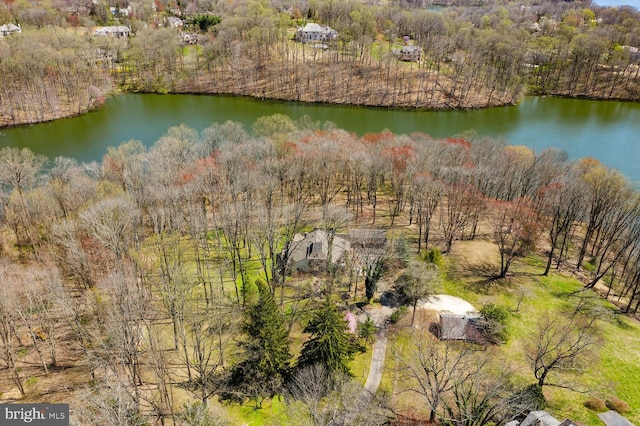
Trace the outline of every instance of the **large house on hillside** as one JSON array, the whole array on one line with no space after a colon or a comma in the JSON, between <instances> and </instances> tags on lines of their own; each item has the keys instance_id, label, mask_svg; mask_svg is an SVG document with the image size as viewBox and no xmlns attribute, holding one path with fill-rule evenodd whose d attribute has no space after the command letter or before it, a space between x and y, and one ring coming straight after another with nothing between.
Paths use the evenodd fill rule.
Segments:
<instances>
[{"instance_id":1,"label":"large house on hillside","mask_svg":"<svg viewBox=\"0 0 640 426\"><path fill-rule=\"evenodd\" d=\"M407 45L402 48L401 53L401 58L403 61L416 62L420 61L422 52L421 46L411 45Z\"/></svg>"},{"instance_id":2,"label":"large house on hillside","mask_svg":"<svg viewBox=\"0 0 640 426\"><path fill-rule=\"evenodd\" d=\"M296 34L296 41L304 43L310 43L325 42L335 40L338 36L338 32L327 26L322 26L316 23L308 23L303 27L298 27Z\"/></svg>"},{"instance_id":3,"label":"large house on hillside","mask_svg":"<svg viewBox=\"0 0 640 426\"><path fill-rule=\"evenodd\" d=\"M130 27L126 26L107 26L103 27L97 27L93 33L94 36L101 36L122 37L129 37L131 33Z\"/></svg>"}]
</instances>

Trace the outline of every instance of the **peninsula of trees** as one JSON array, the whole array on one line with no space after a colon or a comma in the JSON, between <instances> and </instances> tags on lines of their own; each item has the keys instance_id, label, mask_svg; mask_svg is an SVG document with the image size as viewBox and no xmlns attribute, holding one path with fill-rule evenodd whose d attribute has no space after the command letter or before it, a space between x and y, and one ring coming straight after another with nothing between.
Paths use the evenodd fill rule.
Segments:
<instances>
[{"instance_id":1,"label":"peninsula of trees","mask_svg":"<svg viewBox=\"0 0 640 426\"><path fill-rule=\"evenodd\" d=\"M285 100L412 108L475 108L511 104L527 94L613 99L638 100L640 96L640 14L632 7L603 8L587 1L458 1L435 7L429 2L410 0L383 2L327 0L297 1L238 0L234 1L167 1L163 0L113 1L52 0L35 2L3 0L0 4L0 22L21 30L0 38L0 127L37 122L78 114L100 106L106 97L119 91L173 93L224 93ZM295 42L296 29L308 23L330 26L338 35L318 43ZM414 56L405 61L398 52L411 47ZM101 30L101 25L122 30Z\"/></svg>"},{"instance_id":2,"label":"peninsula of trees","mask_svg":"<svg viewBox=\"0 0 640 426\"><path fill-rule=\"evenodd\" d=\"M539 153L487 139L433 139L426 135L367 134L361 137L305 118L297 122L277 114L255 121L251 135L237 123L214 124L200 133L184 126L172 128L149 150L136 140L111 148L101 163L80 164L66 157L48 161L26 149L2 148L0 152L0 394L2 401L70 402L74 424L243 424L251 415L279 424L402 424L409 419L455 425L498 425L542 406L588 424L597 424L592 409L608 404L638 422L638 323L633 317L640 307L640 194L622 175L589 158L571 162L554 148ZM477 324L484 337L482 344L436 340L418 302L443 289L483 305ZM296 267L290 258L292 246L314 228L328 236L310 251L335 248L350 229L362 238L343 256L320 258L314 273ZM362 384L376 327L384 328L377 342L388 342L379 391L370 394ZM349 331L348 315L382 312L381 301L397 311L384 322L365 321ZM401 305L410 305L412 313L403 318Z\"/></svg>"}]
</instances>

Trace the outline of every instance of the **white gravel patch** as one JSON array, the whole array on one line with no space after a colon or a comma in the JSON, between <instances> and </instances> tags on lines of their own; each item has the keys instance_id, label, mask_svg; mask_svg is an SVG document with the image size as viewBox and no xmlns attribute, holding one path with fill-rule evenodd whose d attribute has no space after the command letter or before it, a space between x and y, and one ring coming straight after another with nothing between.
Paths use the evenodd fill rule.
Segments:
<instances>
[{"instance_id":1,"label":"white gravel patch","mask_svg":"<svg viewBox=\"0 0 640 426\"><path fill-rule=\"evenodd\" d=\"M463 315L469 313L477 312L476 308L468 302L462 299L448 295L440 294L442 295L435 295L423 300L419 300L418 306L424 309L432 310L438 312L450 312L456 314Z\"/></svg>"}]
</instances>

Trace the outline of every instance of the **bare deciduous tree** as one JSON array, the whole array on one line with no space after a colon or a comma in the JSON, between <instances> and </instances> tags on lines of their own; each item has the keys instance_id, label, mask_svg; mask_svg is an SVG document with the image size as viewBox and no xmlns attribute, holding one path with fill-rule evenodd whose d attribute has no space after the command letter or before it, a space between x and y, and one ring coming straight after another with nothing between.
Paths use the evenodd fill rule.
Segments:
<instances>
[{"instance_id":1,"label":"bare deciduous tree","mask_svg":"<svg viewBox=\"0 0 640 426\"><path fill-rule=\"evenodd\" d=\"M473 377L473 348L469 345L456 345L448 341L438 342L430 333L423 331L417 331L406 348L394 348L394 355L397 362L399 375L407 385L407 391L415 393L422 398L429 413L430 422L435 421L446 397L456 386L460 386Z\"/></svg>"},{"instance_id":2,"label":"bare deciduous tree","mask_svg":"<svg viewBox=\"0 0 640 426\"><path fill-rule=\"evenodd\" d=\"M331 373L321 365L317 364L299 370L290 381L287 388L286 397L289 418L293 423L303 426L324 426L339 425L348 426L365 425L376 426L387 424L393 414L385 407L383 402L375 399L361 399L363 389L361 385L345 376L341 376Z\"/></svg>"},{"instance_id":3,"label":"bare deciduous tree","mask_svg":"<svg viewBox=\"0 0 640 426\"><path fill-rule=\"evenodd\" d=\"M530 339L524 344L525 354L532 368L535 377L539 386L552 386L575 389L574 385L568 377L579 375L584 372L587 364L593 360L596 355L599 344L597 320L595 315L587 316L576 313L568 318L570 319L546 316L540 320L536 331Z\"/></svg>"}]
</instances>

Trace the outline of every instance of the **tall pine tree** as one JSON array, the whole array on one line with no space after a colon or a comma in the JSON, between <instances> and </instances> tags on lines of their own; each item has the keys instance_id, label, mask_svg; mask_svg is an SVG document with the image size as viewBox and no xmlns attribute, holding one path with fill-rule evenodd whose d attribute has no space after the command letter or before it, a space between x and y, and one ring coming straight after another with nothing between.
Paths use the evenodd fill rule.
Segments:
<instances>
[{"instance_id":1,"label":"tall pine tree","mask_svg":"<svg viewBox=\"0 0 640 426\"><path fill-rule=\"evenodd\" d=\"M302 368L318 364L324 366L331 373L351 374L347 362L359 348L350 334L347 333L347 323L344 318L337 310L336 306L327 298L322 307L318 310L303 331L312 334L311 338L303 345L300 356L297 362L297 367Z\"/></svg>"},{"instance_id":2,"label":"tall pine tree","mask_svg":"<svg viewBox=\"0 0 640 426\"><path fill-rule=\"evenodd\" d=\"M288 333L284 325L284 319L273 297L266 284L258 282L259 302L248 310L247 317L243 330L247 335L247 340L241 343L242 361L235 365L226 374L224 390L220 395L221 399L243 402L248 398L255 401L256 407L260 407L264 399L280 394L290 372L290 361L289 342Z\"/></svg>"}]
</instances>

